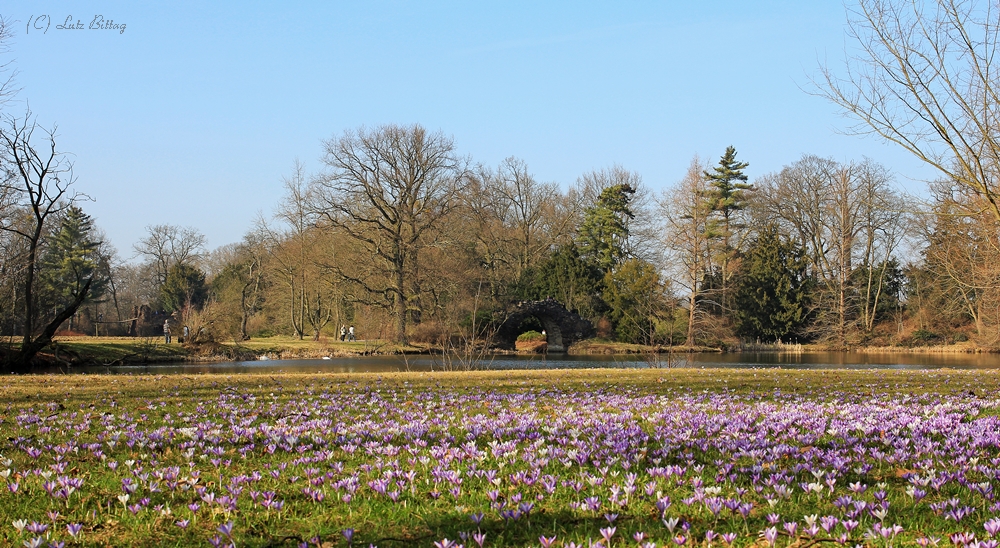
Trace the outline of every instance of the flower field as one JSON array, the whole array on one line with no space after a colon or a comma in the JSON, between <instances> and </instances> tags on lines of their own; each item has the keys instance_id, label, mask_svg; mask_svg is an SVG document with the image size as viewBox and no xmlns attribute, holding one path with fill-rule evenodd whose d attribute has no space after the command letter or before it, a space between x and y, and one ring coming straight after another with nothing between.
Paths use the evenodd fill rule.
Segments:
<instances>
[{"instance_id":1,"label":"flower field","mask_svg":"<svg viewBox=\"0 0 1000 548\"><path fill-rule=\"evenodd\" d=\"M1000 546L1000 375L994 371L600 371L368 375L120 376L4 377L0 386L0 546L437 546L648 547L709 546Z\"/></svg>"}]
</instances>

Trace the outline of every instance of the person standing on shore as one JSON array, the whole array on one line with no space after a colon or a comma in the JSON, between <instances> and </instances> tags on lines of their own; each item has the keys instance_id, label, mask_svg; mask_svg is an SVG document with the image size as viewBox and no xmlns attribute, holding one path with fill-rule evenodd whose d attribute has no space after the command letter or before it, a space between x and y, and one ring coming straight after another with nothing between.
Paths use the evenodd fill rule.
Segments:
<instances>
[{"instance_id":1,"label":"person standing on shore","mask_svg":"<svg viewBox=\"0 0 1000 548\"><path fill-rule=\"evenodd\" d=\"M169 319L164 321L163 327L163 331L165 339L165 344L171 344L171 337Z\"/></svg>"}]
</instances>

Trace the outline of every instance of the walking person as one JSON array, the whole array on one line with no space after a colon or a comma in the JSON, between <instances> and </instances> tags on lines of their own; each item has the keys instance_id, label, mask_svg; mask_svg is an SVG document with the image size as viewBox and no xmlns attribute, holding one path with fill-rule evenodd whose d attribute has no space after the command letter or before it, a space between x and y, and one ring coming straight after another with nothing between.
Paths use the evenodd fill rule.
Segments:
<instances>
[{"instance_id":1,"label":"walking person","mask_svg":"<svg viewBox=\"0 0 1000 548\"><path fill-rule=\"evenodd\" d=\"M356 341L355 332L354 326L353 325L349 327L348 334L348 340L351 341Z\"/></svg>"},{"instance_id":2,"label":"walking person","mask_svg":"<svg viewBox=\"0 0 1000 548\"><path fill-rule=\"evenodd\" d=\"M189 326L185 325L183 328L183 339L185 339L181 342L188 342L189 340L189 335L190 331Z\"/></svg>"},{"instance_id":3,"label":"walking person","mask_svg":"<svg viewBox=\"0 0 1000 548\"><path fill-rule=\"evenodd\" d=\"M169 319L165 319L163 326L163 331L166 345L171 343L171 339L170 326Z\"/></svg>"},{"instance_id":4,"label":"walking person","mask_svg":"<svg viewBox=\"0 0 1000 548\"><path fill-rule=\"evenodd\" d=\"M345 340L347 333L346 327L343 324L340 329L340 340L341 342L345 341Z\"/></svg>"}]
</instances>

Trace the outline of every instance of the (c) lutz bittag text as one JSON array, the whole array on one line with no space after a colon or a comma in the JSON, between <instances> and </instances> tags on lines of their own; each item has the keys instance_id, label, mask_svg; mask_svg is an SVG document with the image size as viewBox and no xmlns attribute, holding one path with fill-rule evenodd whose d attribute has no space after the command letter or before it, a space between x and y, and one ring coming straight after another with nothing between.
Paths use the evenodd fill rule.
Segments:
<instances>
[{"instance_id":1,"label":"(c) lutz bittag text","mask_svg":"<svg viewBox=\"0 0 1000 548\"><path fill-rule=\"evenodd\" d=\"M88 24L79 19L74 19L72 15L67 16L62 22L53 26L57 30L107 30L118 31L119 34L124 34L126 27L126 23L115 23L113 19L108 19L99 14L95 16ZM49 15L32 15L29 19L25 30L30 33L32 30L41 31L44 35L52 26L53 18Z\"/></svg>"}]
</instances>

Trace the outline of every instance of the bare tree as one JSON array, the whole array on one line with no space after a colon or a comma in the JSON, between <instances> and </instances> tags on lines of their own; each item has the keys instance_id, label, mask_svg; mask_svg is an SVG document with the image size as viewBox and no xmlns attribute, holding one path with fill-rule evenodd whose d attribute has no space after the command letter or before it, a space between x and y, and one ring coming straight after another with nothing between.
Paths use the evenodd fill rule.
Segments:
<instances>
[{"instance_id":1,"label":"bare tree","mask_svg":"<svg viewBox=\"0 0 1000 548\"><path fill-rule=\"evenodd\" d=\"M552 245L569 236L572 230L573 215L567 212L563 198L554 183L540 183L535 180L522 160L511 157L504 160L496 170L480 166L471 177L463 197L463 206L468 213L467 225L476 243L477 263L488 272L492 291L496 292L507 283L520 279L526 271L546 257Z\"/></svg>"},{"instance_id":2,"label":"bare tree","mask_svg":"<svg viewBox=\"0 0 1000 548\"><path fill-rule=\"evenodd\" d=\"M515 276L519 276L547 249L549 242L543 234L546 209L546 204L554 200L558 192L554 184L539 184L528 171L527 166L523 161L510 157L503 161L494 175L493 194L497 202L495 210L499 221L512 229L516 241L513 252L515 261Z\"/></svg>"},{"instance_id":3,"label":"bare tree","mask_svg":"<svg viewBox=\"0 0 1000 548\"><path fill-rule=\"evenodd\" d=\"M911 217L905 207L906 197L891 186L892 175L882 166L868 160L856 166L858 184L857 197L862 204L859 215L860 233L859 255L863 267L861 279L857 280L859 320L862 328L867 334L872 332L878 319L878 311L881 303L891 296L887 294L891 262L905 237L907 228L911 225Z\"/></svg>"},{"instance_id":4,"label":"bare tree","mask_svg":"<svg viewBox=\"0 0 1000 548\"><path fill-rule=\"evenodd\" d=\"M225 263L219 267L213 285L219 285L220 295L216 295L219 301L238 301L237 306L240 318L238 332L233 334L241 341L250 340L248 325L251 317L261 310L265 297L267 282L265 275L268 257L264 233L260 231L251 231L244 235L243 241L226 247L226 251L218 250L212 255L226 255ZM222 282L218 284L219 276L222 276ZM236 298L228 298L233 294Z\"/></svg>"},{"instance_id":5,"label":"bare tree","mask_svg":"<svg viewBox=\"0 0 1000 548\"><path fill-rule=\"evenodd\" d=\"M1000 14L997 3L989 0L860 0L849 16L849 35L857 45L857 53L846 58L843 76L825 66L819 86L820 93L842 108L846 115L858 121L851 129L858 134L874 134L895 143L942 174L942 179L954 186L963 199L949 201L947 216L963 215L982 226L966 228L958 232L991 236L1000 217L1000 132L1000 81L992 65L1000 50ZM941 265L962 263L961 257L973 258L989 245L955 245L950 237L936 243L932 239L927 264L938 272L938 280L951 282L967 305L981 335L983 327L978 308L994 283L957 274L963 269L948 271ZM937 223L958 226L963 223Z\"/></svg>"},{"instance_id":6,"label":"bare tree","mask_svg":"<svg viewBox=\"0 0 1000 548\"><path fill-rule=\"evenodd\" d=\"M941 181L932 185L935 201L932 215L924 218L924 267L931 276L930 292L945 297L934 301L937 307L933 311L935 323L947 315L943 307L959 307L967 318L971 319L983 344L995 344L998 337L996 327L1000 325L1000 221L994 220L978 202L983 200L969 191L967 187ZM977 209L981 211L978 217L966 213Z\"/></svg>"},{"instance_id":7,"label":"bare tree","mask_svg":"<svg viewBox=\"0 0 1000 548\"><path fill-rule=\"evenodd\" d=\"M4 62L0 62L0 108L15 95L19 91L15 86L15 80L16 72L11 66L14 61L8 61ZM0 15L0 55L6 55L10 50L9 42L13 39L14 32L11 20Z\"/></svg>"},{"instance_id":8,"label":"bare tree","mask_svg":"<svg viewBox=\"0 0 1000 548\"><path fill-rule=\"evenodd\" d=\"M823 68L818 92L841 107L846 114L858 121L851 129L858 134L875 134L900 146L941 173L945 178L971 190L995 219L1000 220L1000 132L1000 81L992 63L1000 52L1000 14L996 2L971 0L860 0L848 20L849 35L858 47L858 53L847 58L843 77L828 67Z\"/></svg>"},{"instance_id":9,"label":"bare tree","mask_svg":"<svg viewBox=\"0 0 1000 548\"><path fill-rule=\"evenodd\" d=\"M821 287L816 305L817 325L827 337L832 336L843 347L852 323L857 317L869 332L874 324L874 308L883 296L881 291L885 284L886 267L902 239L904 218L901 195L892 187L890 174L882 167L868 160L860 163L843 164L814 156L808 155L776 174L770 174L758 180L758 191L751 205L758 224L776 223L804 247L813 272ZM857 266L865 266L867 273L863 288L853 287L852 277Z\"/></svg>"},{"instance_id":10,"label":"bare tree","mask_svg":"<svg viewBox=\"0 0 1000 548\"><path fill-rule=\"evenodd\" d=\"M0 230L20 236L24 242L22 290L23 310L22 345L15 362L16 369L26 370L37 353L48 344L58 327L75 313L87 296L93 280L89 279L85 281L70 303L56 313L54 318L36 334L36 306L35 283L43 237L50 221L57 218L81 196L70 191L74 179L72 163L56 149L55 128L46 130L39 127L29 111L23 118L7 117L0 129L1 162L4 172L0 181L0 194L16 208L26 212L25 222L10 222L10 218L0 218ZM38 146L35 131L42 133L43 146Z\"/></svg>"},{"instance_id":11,"label":"bare tree","mask_svg":"<svg viewBox=\"0 0 1000 548\"><path fill-rule=\"evenodd\" d=\"M307 322L312 315L309 306L311 288L316 285L313 270L315 241L318 233L315 229L316 217L310 208L311 197L302 164L296 160L292 175L283 180L286 193L278 207L275 216L282 228L272 228L262 219L258 222L257 237L264 245L270 259L270 267L287 290L287 303L288 317L295 336L303 339Z\"/></svg>"},{"instance_id":12,"label":"bare tree","mask_svg":"<svg viewBox=\"0 0 1000 548\"><path fill-rule=\"evenodd\" d=\"M674 280L688 292L688 320L686 346L694 346L703 314L700 306L705 296L703 281L705 276L711 269L711 252L708 231L711 209L703 198L709 186L703 176L704 166L696 155L692 160L686 175L679 183L665 192L661 201L661 206L665 223L665 244L670 260L666 263L672 267Z\"/></svg>"},{"instance_id":13,"label":"bare tree","mask_svg":"<svg viewBox=\"0 0 1000 548\"><path fill-rule=\"evenodd\" d=\"M419 125L407 126L387 125L372 129L363 128L346 132L339 138L326 141L324 161L331 171L316 180L319 212L332 227L353 243L388 275L365 275L363 269L353 273L337 266L334 270L340 277L358 285L370 294L383 296L394 312L396 323L396 340L406 342L407 312L420 313L420 274L417 270L420 252L436 242L436 229L457 204L458 195L468 179L467 162L455 154L453 141L440 133L430 133Z\"/></svg>"},{"instance_id":14,"label":"bare tree","mask_svg":"<svg viewBox=\"0 0 1000 548\"><path fill-rule=\"evenodd\" d=\"M118 265L122 262L115 247L109 241L103 230L95 227L93 231L93 239L98 242L95 252L96 264L96 271L100 273L96 281L103 282L104 287L101 296L96 299L92 297L88 300L91 304L90 317L97 331L96 327L100 327L107 332L123 330L124 326L128 321L123 317L121 305L119 298L119 282L115 276ZM105 317L104 311L109 312ZM108 309L109 302L112 308ZM100 323L106 324L101 327Z\"/></svg>"},{"instance_id":15,"label":"bare tree","mask_svg":"<svg viewBox=\"0 0 1000 548\"><path fill-rule=\"evenodd\" d=\"M180 227L172 225L153 225L147 227L148 235L133 246L134 250L139 254L144 256L154 267L155 278L154 282L158 287L164 284L171 267L177 264L196 264L202 257L205 250L206 239L198 230L190 227Z\"/></svg>"}]
</instances>

